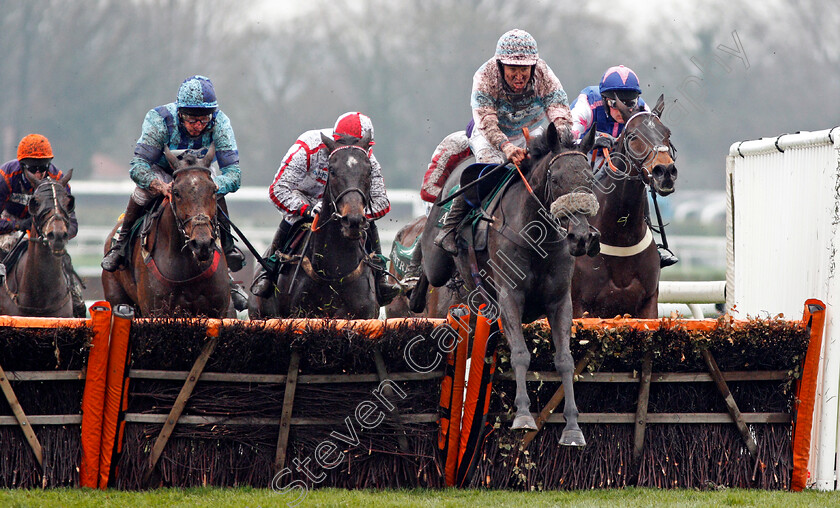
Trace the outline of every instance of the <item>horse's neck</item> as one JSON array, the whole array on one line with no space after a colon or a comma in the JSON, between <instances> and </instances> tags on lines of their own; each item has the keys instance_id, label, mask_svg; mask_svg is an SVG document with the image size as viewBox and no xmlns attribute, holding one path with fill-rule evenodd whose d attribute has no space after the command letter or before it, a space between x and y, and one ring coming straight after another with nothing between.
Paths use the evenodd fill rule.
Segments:
<instances>
[{"instance_id":1,"label":"horse's neck","mask_svg":"<svg viewBox=\"0 0 840 508\"><path fill-rule=\"evenodd\" d=\"M613 178L609 176L612 169L608 167L604 169L603 177L598 179L598 183L595 187L598 194L602 196L599 200L600 206L597 226L605 240L615 235L634 235L643 234L647 226L645 222L646 202L646 188L643 182L635 174L630 178ZM627 171L623 164L618 164L618 168L621 173Z\"/></svg>"},{"instance_id":2,"label":"horse's neck","mask_svg":"<svg viewBox=\"0 0 840 508\"><path fill-rule=\"evenodd\" d=\"M25 256L24 262L18 265L18 287L19 301L21 305L36 306L42 306L55 300L63 298L67 292L62 290L66 285L62 265L62 258L53 254L48 246L38 241L30 241Z\"/></svg>"},{"instance_id":3,"label":"horse's neck","mask_svg":"<svg viewBox=\"0 0 840 508\"><path fill-rule=\"evenodd\" d=\"M361 239L348 239L341 233L340 226L337 221L331 221L317 231L313 232L310 241L312 252L311 260L315 268L324 271L326 276L330 276L351 271L357 267L362 255Z\"/></svg>"}]
</instances>

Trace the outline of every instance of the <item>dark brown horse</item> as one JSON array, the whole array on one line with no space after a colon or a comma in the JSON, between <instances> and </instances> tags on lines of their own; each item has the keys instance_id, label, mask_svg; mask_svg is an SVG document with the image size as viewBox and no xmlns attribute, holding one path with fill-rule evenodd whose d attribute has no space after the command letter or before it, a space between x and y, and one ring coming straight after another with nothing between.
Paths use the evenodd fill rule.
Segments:
<instances>
[{"instance_id":1,"label":"dark brown horse","mask_svg":"<svg viewBox=\"0 0 840 508\"><path fill-rule=\"evenodd\" d=\"M425 307L422 312L416 313L411 311L409 303L409 296L401 294L385 307L386 318L410 317L445 318L451 306L464 303L459 294L459 290L455 286L453 281L440 288L430 287L425 279L421 279L420 285L411 291L418 290L425 291ZM424 215L416 218L397 232L394 240L395 248L397 244L407 247L414 245L414 249L422 249L418 240L422 233L428 218ZM399 275L394 265L394 250L392 249L390 273L397 279Z\"/></svg>"},{"instance_id":2,"label":"dark brown horse","mask_svg":"<svg viewBox=\"0 0 840 508\"><path fill-rule=\"evenodd\" d=\"M7 290L0 300L0 313L10 315L65 317L74 317L69 283L63 266L69 234L71 214L74 208L74 197L67 192L67 184L73 174L71 169L59 181L46 176L41 180L27 171L23 173L35 189L28 203L29 213L33 220L26 250L6 277L5 286Z\"/></svg>"},{"instance_id":3,"label":"dark brown horse","mask_svg":"<svg viewBox=\"0 0 840 508\"><path fill-rule=\"evenodd\" d=\"M483 301L490 306L485 315L499 315L511 349L511 362L516 382L514 429L536 429L526 388L526 378L530 357L520 324L530 322L544 315L548 318L555 347L555 365L561 376L566 397L564 411L566 426L561 437L561 444L580 446L586 443L579 426L572 379L574 365L570 350L572 315L570 284L575 256L598 254L598 234L590 229L587 216L596 213L597 203L591 193L591 170L585 154L592 146L595 133L588 135L578 147L566 131L562 137L550 123L544 135L536 138L529 144L530 156L522 166L528 186L516 175L493 212L493 222L488 232L486 252L477 252L475 260L462 248L454 264L460 273L472 275L463 277L471 293L466 299L472 310L477 312L476 303ZM431 212L422 239L424 271L433 287L443 285L451 277L452 258L433 243L435 227L441 213L437 203ZM451 177L440 196L447 196L454 183Z\"/></svg>"},{"instance_id":4,"label":"dark brown horse","mask_svg":"<svg viewBox=\"0 0 840 508\"><path fill-rule=\"evenodd\" d=\"M359 319L377 317L379 312L375 291L374 271L365 248L366 232L369 226L365 213L368 205L371 185L371 163L369 158L370 136L360 138L344 138L337 141L328 136L321 136L329 151L328 176L322 200L323 205L302 245L303 251L280 270L274 295L266 299L252 295L249 298L249 316L253 318L302 316Z\"/></svg>"},{"instance_id":5,"label":"dark brown horse","mask_svg":"<svg viewBox=\"0 0 840 508\"><path fill-rule=\"evenodd\" d=\"M652 111L630 110L620 101L616 101L617 106L628 121L609 158L610 162L597 174L594 189L599 201L599 211L591 223L601 231L601 253L593 258L577 258L572 286L572 297L575 317L582 317L586 311L589 316L607 318L627 314L641 318L658 318L658 289L660 274L660 265L657 247L645 218L648 204L646 192L650 188L663 197L672 193L677 174L670 137L670 130L661 123L660 117L664 107L664 97L660 96Z\"/></svg>"},{"instance_id":6,"label":"dark brown horse","mask_svg":"<svg viewBox=\"0 0 840 508\"><path fill-rule=\"evenodd\" d=\"M135 306L143 317L179 314L200 315L210 317L232 316L227 265L219 243L217 212L216 187L209 168L216 150L212 146L203 158L190 149L175 157L166 147L164 153L174 171L170 198L164 198L147 235L140 235L132 239L130 261L127 267L112 273L103 270L102 279L106 299L114 306L123 303ZM115 229L106 240L105 253L109 250Z\"/></svg>"}]
</instances>

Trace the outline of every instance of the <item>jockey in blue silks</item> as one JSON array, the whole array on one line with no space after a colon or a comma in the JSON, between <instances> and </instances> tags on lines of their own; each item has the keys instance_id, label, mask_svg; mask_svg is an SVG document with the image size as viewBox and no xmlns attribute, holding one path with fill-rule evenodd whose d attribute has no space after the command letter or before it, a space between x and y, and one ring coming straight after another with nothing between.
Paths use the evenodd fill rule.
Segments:
<instances>
[{"instance_id":1,"label":"jockey in blue silks","mask_svg":"<svg viewBox=\"0 0 840 508\"><path fill-rule=\"evenodd\" d=\"M601 148L611 149L622 132L626 121L615 106L618 99L631 109L639 105L642 110L651 111L640 96L642 92L638 77L633 70L622 65L609 67L604 74L598 86L590 86L583 89L571 105L572 121L572 133L581 140L591 127L598 133L591 156L596 170L604 164ZM680 261L671 251L660 246L659 251L661 267L670 266Z\"/></svg>"},{"instance_id":2,"label":"jockey in blue silks","mask_svg":"<svg viewBox=\"0 0 840 508\"><path fill-rule=\"evenodd\" d=\"M130 165L129 176L137 185L129 200L121 228L115 238L115 244L105 256L101 263L103 269L112 273L123 266L126 260L128 243L132 226L143 214L156 197L169 195L173 179L171 168L163 153L164 146L176 153L185 149L204 150L215 144L215 159L211 167L213 181L217 185L218 206L227 214L227 208L224 196L239 189L241 177L238 149L229 118L219 109L214 87L209 78L197 75L186 79L181 85L175 101L149 110L144 118L141 135L137 142ZM228 220L222 215L219 221L222 246L230 270L237 271L244 266L244 255L234 244ZM231 296L237 310L247 309L247 294L231 280Z\"/></svg>"},{"instance_id":3,"label":"jockey in blue silks","mask_svg":"<svg viewBox=\"0 0 840 508\"><path fill-rule=\"evenodd\" d=\"M599 85L584 88L572 104L572 132L578 139L582 139L586 132L593 126L601 139L596 142L597 149L605 146L611 148L615 140L623 131L625 120L615 105L615 100L620 100L629 108L633 108L638 103L642 110L650 111L641 96L641 87L636 73L629 68L620 65L609 68L603 76Z\"/></svg>"}]
</instances>

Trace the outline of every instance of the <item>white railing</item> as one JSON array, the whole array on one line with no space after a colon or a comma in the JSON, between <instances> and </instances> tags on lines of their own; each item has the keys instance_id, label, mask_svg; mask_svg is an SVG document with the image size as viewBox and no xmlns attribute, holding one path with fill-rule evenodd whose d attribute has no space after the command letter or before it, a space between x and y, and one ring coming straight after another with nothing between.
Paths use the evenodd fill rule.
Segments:
<instances>
[{"instance_id":1,"label":"white railing","mask_svg":"<svg viewBox=\"0 0 840 508\"><path fill-rule=\"evenodd\" d=\"M835 274L840 244L840 155L840 128L815 132L805 132L736 143L731 146L726 166L727 190L727 268L726 295L728 308L735 307L739 317L783 315L796 320L802 315L804 301L816 297L828 305L814 418L816 422L809 469L816 488L823 490L836 490L836 466L838 411L838 382L840 378L840 323L831 312L840 302L840 279Z\"/></svg>"}]
</instances>

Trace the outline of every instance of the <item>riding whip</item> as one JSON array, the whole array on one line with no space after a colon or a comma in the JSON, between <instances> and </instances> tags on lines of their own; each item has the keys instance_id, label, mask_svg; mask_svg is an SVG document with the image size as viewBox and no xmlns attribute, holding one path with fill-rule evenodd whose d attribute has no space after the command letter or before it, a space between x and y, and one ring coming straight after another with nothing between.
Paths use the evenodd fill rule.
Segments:
<instances>
[{"instance_id":1,"label":"riding whip","mask_svg":"<svg viewBox=\"0 0 840 508\"><path fill-rule=\"evenodd\" d=\"M266 271L270 273L272 270L265 260L257 251L251 243L247 239L239 228L233 223L225 212L217 205L217 209L239 236L242 241L255 258Z\"/></svg>"},{"instance_id":2,"label":"riding whip","mask_svg":"<svg viewBox=\"0 0 840 508\"><path fill-rule=\"evenodd\" d=\"M444 199L437 203L438 206L442 206L451 201L468 190L500 169L506 167L510 160L506 159L505 161L492 168L487 173L459 189Z\"/></svg>"}]
</instances>

